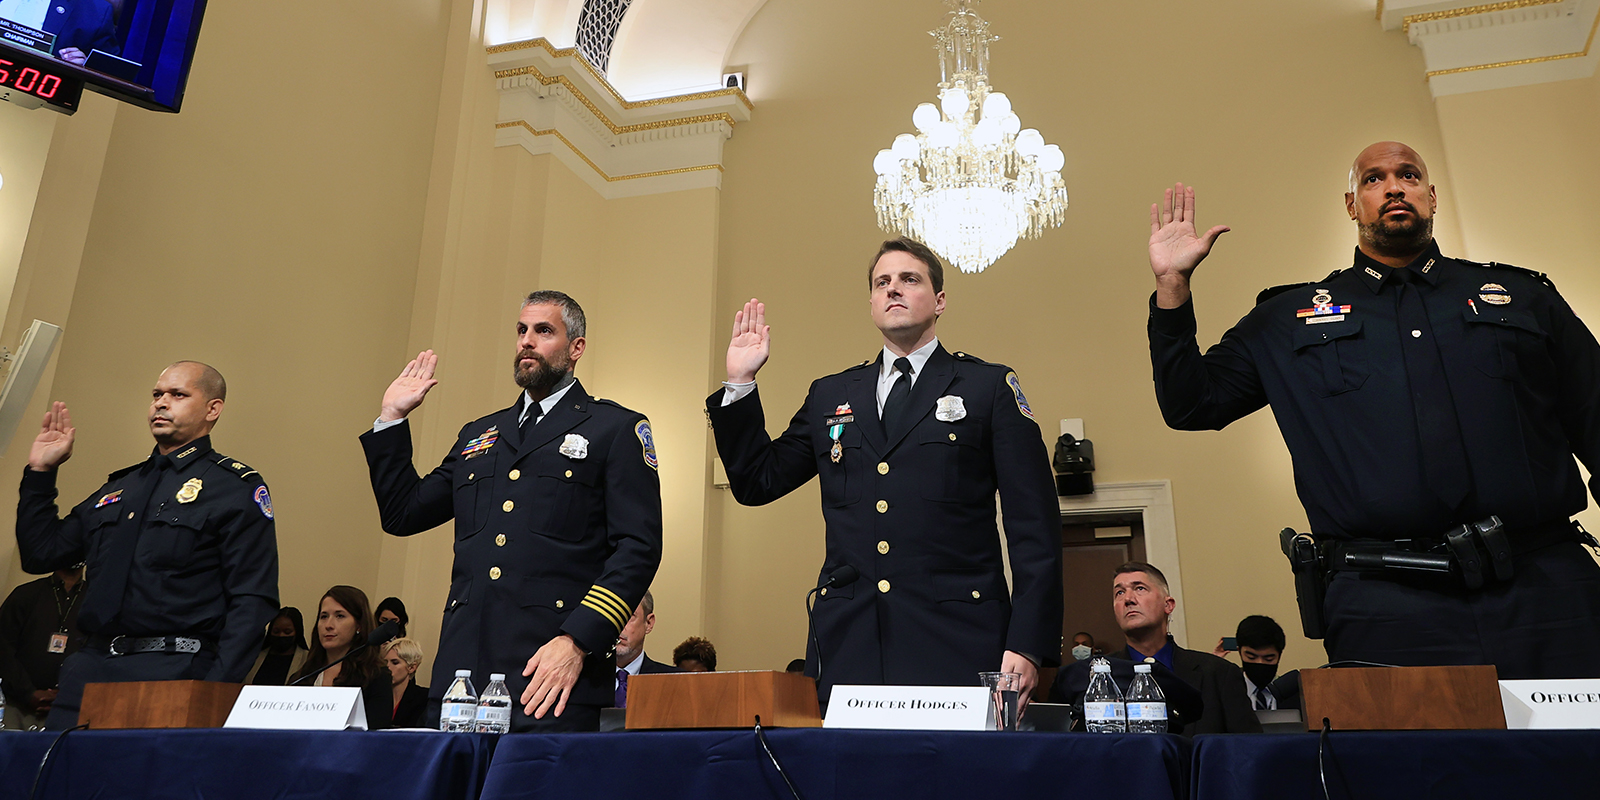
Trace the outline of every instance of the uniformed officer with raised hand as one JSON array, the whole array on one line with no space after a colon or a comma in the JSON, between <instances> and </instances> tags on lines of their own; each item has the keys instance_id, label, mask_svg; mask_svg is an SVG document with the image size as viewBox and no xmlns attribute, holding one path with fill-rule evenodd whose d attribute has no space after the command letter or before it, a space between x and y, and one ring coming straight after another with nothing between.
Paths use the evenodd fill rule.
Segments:
<instances>
[{"instance_id":1,"label":"uniformed officer with raised hand","mask_svg":"<svg viewBox=\"0 0 1600 800\"><path fill-rule=\"evenodd\" d=\"M1042 435L1012 370L963 353L949 354L938 341L934 328L945 307L942 263L926 246L906 238L885 242L869 266L869 311L884 340L877 359L813 382L806 400L781 437L769 437L755 376L771 354L764 304L752 299L736 315L728 354L726 387L708 398L708 410L734 495L742 505L765 505L819 476L827 541L815 611L815 644L808 647L806 674L817 678L824 703L834 684L976 685L980 671L1018 673L1024 699L1037 683L1037 667L1057 665L1060 656L1062 603L1059 507ZM1001 496L1013 584L1008 593L996 520L996 489ZM845 566L858 571L860 579L845 584L837 579Z\"/></svg>"},{"instance_id":2,"label":"uniformed officer with raised hand","mask_svg":"<svg viewBox=\"0 0 1600 800\"><path fill-rule=\"evenodd\" d=\"M616 403L591 397L572 373L586 349L586 320L579 304L561 291L538 291L526 296L517 323L513 375L522 392L513 405L467 424L438 467L424 477L416 473L407 418L433 387L437 357L430 349L411 361L386 391L375 428L361 436L385 532L409 536L455 520L455 560L429 697L436 708L457 669L470 669L480 690L492 672L506 673L514 702L512 730L598 730L600 709L614 697L613 646L654 577L661 558L662 526L657 456L648 420Z\"/></svg>"},{"instance_id":3,"label":"uniformed officer with raised hand","mask_svg":"<svg viewBox=\"0 0 1600 800\"><path fill-rule=\"evenodd\" d=\"M56 469L71 457L76 431L65 403L54 402L32 446L20 487L16 532L23 569L31 573L51 572L84 561L92 578L78 616L79 627L88 637L84 647L63 662L59 692L46 723L51 730L76 726L85 683L190 679L242 682L259 651L261 630L278 609L278 564L272 501L260 474L247 465L213 451L209 434L221 416L226 396L226 382L214 367L182 360L162 371L153 390L147 421L156 446L144 462L111 473L106 483L62 518L58 518Z\"/></svg>"},{"instance_id":4,"label":"uniformed officer with raised hand","mask_svg":"<svg viewBox=\"0 0 1600 800\"><path fill-rule=\"evenodd\" d=\"M1502 679L1600 676L1600 572L1568 519L1588 502L1574 455L1594 472L1600 461L1600 345L1544 275L1513 267L1444 257L1431 235L1437 198L1422 157L1403 143L1382 141L1363 150L1353 162L1344 206L1358 233L1353 265L1321 280L1262 291L1254 309L1202 356L1196 344L1190 277L1227 226L1197 233L1194 189L1179 184L1150 210L1149 256L1157 287L1150 301L1149 334L1157 398L1167 424L1180 430L1218 429L1269 404L1293 459L1296 487L1332 578L1321 603L1329 658L1399 665L1495 664ZM1450 574L1370 566L1389 552L1390 558L1450 564ZM1456 527L1480 522L1500 518L1506 545Z\"/></svg>"}]
</instances>

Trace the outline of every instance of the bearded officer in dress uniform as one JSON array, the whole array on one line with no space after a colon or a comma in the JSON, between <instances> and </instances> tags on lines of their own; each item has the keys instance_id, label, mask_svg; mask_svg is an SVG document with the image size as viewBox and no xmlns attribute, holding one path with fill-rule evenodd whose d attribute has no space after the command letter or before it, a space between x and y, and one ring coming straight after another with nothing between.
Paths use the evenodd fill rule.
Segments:
<instances>
[{"instance_id":1,"label":"bearded officer in dress uniform","mask_svg":"<svg viewBox=\"0 0 1600 800\"><path fill-rule=\"evenodd\" d=\"M1495 664L1502 679L1600 677L1600 569L1579 542L1592 540L1568 520L1588 502L1577 461L1600 470L1600 344L1544 275L1505 265L1476 263L1442 255L1432 235L1437 198L1421 155L1401 142L1377 142L1354 160L1344 206L1359 235L1353 265L1321 280L1262 291L1253 310L1202 355L1198 348L1190 276L1226 226L1196 232L1194 190L1180 184L1151 209L1150 263L1156 280L1148 324L1157 398L1168 425L1185 430L1218 429L1269 404L1293 460L1296 487L1331 575L1323 602L1300 598L1310 611L1324 613L1329 659L1409 666ZM1505 545L1485 548L1496 561L1450 549L1446 533L1495 516L1501 520ZM1358 558L1384 552L1408 557L1452 554L1450 573L1368 568Z\"/></svg>"},{"instance_id":2,"label":"bearded officer in dress uniform","mask_svg":"<svg viewBox=\"0 0 1600 800\"><path fill-rule=\"evenodd\" d=\"M735 498L744 505L768 504L820 475L827 544L815 609L815 642L808 646L806 674L817 678L824 703L834 684L976 685L979 672L1002 671L1020 674L1024 699L1036 684L1038 666L1056 666L1060 656L1062 601L1059 505L1043 439L1014 371L940 346L934 328L945 307L942 263L925 245L903 238L885 242L869 267L871 316L884 338L878 359L814 382L805 401L781 437L769 438L755 376L771 352L764 305L753 299L736 315L724 389L708 398L708 411ZM1001 495L1013 584L1008 594L996 521L996 489ZM860 579L841 585L839 569L857 570Z\"/></svg>"},{"instance_id":3,"label":"bearded officer in dress uniform","mask_svg":"<svg viewBox=\"0 0 1600 800\"><path fill-rule=\"evenodd\" d=\"M242 683L259 651L261 630L278 610L278 560L271 498L259 472L212 449L209 435L223 410L227 385L216 369L195 361L179 361L162 372L153 389L148 421L156 445L148 460L109 474L108 481L62 519L57 517L57 468L71 457L76 431L65 403L54 402L31 449L20 487L16 530L22 566L29 573L49 572L83 562L92 577L77 620L88 641L62 664L59 692L45 725L52 730L76 726L85 683L192 679Z\"/></svg>"},{"instance_id":4,"label":"bearded officer in dress uniform","mask_svg":"<svg viewBox=\"0 0 1600 800\"><path fill-rule=\"evenodd\" d=\"M649 423L642 415L588 394L572 372L587 347L582 307L563 292L538 290L526 297L518 320L514 379L524 392L511 407L466 424L440 465L423 478L414 471L410 431L405 419L433 386L437 355L427 350L409 363L384 394L380 418L362 438L384 531L401 536L416 534L455 520L455 560L430 692L430 703L436 708L458 669L470 669L480 689L493 671L505 674L514 699L512 729L549 731L598 730L600 709L614 699L614 643L657 573L662 547L661 501L656 452Z\"/></svg>"}]
</instances>

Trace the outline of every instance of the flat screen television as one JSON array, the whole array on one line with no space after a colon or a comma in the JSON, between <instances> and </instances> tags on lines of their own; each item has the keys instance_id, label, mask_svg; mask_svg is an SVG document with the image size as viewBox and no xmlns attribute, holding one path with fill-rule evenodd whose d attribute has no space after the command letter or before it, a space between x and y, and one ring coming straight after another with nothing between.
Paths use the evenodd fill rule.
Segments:
<instances>
[{"instance_id":1,"label":"flat screen television","mask_svg":"<svg viewBox=\"0 0 1600 800\"><path fill-rule=\"evenodd\" d=\"M75 112L83 87L157 111L177 112L181 106L206 0L0 0L0 98L31 105L46 104L67 114Z\"/></svg>"}]
</instances>

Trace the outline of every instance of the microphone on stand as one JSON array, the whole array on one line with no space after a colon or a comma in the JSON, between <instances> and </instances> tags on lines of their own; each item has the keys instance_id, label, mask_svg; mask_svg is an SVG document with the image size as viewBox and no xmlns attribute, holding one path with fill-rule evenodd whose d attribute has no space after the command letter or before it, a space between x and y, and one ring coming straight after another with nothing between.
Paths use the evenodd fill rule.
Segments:
<instances>
[{"instance_id":1,"label":"microphone on stand","mask_svg":"<svg viewBox=\"0 0 1600 800\"><path fill-rule=\"evenodd\" d=\"M823 672L823 658L819 640L815 630L814 615L815 597L826 588L847 586L859 579L860 573L855 567L845 564L833 570L822 584L810 591L807 596L808 628L812 643L818 656L818 671L816 680L820 688Z\"/></svg>"},{"instance_id":2,"label":"microphone on stand","mask_svg":"<svg viewBox=\"0 0 1600 800\"><path fill-rule=\"evenodd\" d=\"M398 637L399 633L399 623L393 620L381 624L369 634L367 638L348 651L344 656L289 684L291 686L297 686L306 684L328 669L344 661L369 646L381 645Z\"/></svg>"}]
</instances>

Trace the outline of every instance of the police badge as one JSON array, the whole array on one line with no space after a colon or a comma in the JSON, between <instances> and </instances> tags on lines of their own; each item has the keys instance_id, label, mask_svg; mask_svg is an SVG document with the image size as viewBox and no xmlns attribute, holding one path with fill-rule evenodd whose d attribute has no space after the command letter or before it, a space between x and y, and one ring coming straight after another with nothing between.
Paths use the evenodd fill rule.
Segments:
<instances>
[{"instance_id":1,"label":"police badge","mask_svg":"<svg viewBox=\"0 0 1600 800\"><path fill-rule=\"evenodd\" d=\"M580 460L587 457L589 441L580 434L568 433L559 448L561 454L575 460Z\"/></svg>"},{"instance_id":2,"label":"police badge","mask_svg":"<svg viewBox=\"0 0 1600 800\"><path fill-rule=\"evenodd\" d=\"M952 422L965 418L966 414L963 398L951 394L937 399L936 418L941 421Z\"/></svg>"}]
</instances>

